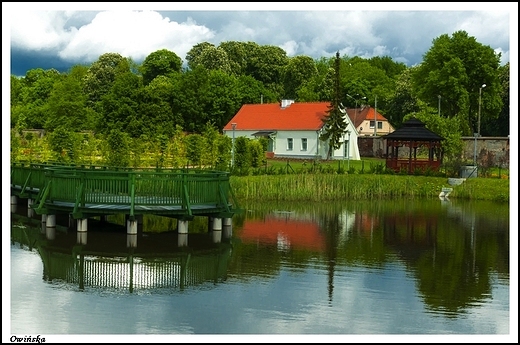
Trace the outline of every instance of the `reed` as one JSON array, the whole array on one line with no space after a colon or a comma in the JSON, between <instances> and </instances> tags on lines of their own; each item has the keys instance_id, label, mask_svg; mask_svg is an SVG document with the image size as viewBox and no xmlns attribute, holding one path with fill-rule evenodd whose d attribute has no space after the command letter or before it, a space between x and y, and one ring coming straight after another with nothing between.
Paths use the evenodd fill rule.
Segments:
<instances>
[{"instance_id":1,"label":"reed","mask_svg":"<svg viewBox=\"0 0 520 345\"><path fill-rule=\"evenodd\" d=\"M324 201L378 199L413 198L437 198L443 187L454 188L449 198L455 198L504 202L509 202L509 179L478 178L470 179L458 186L450 186L447 182L447 178L439 177L404 175L354 174L287 174L285 175L240 176L232 176L230 182L235 195L239 200L282 201Z\"/></svg>"}]
</instances>

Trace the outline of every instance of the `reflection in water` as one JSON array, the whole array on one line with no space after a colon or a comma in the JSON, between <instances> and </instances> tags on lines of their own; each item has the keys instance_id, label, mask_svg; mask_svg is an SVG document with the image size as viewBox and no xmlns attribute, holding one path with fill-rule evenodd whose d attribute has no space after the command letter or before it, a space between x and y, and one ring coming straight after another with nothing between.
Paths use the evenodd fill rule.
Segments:
<instances>
[{"instance_id":1,"label":"reflection in water","mask_svg":"<svg viewBox=\"0 0 520 345\"><path fill-rule=\"evenodd\" d=\"M273 205L255 204L246 206L247 212L233 216L233 225L224 223L221 230L200 232L179 233L170 230L171 226L156 219L145 219L144 231L136 235L114 232L88 231L88 235L70 230L66 233L58 226L52 234L39 231L38 220L13 215L11 236L13 241L38 250L44 264L44 278L49 281L58 280L76 284L82 289L89 287L124 289L131 292L137 289L179 289L208 282L224 282L231 277L240 281L271 279L280 275L281 271L313 268L326 271L328 304L332 307L343 286L335 286L339 273L355 268L390 272L395 265L403 265L408 275L414 278L416 292L425 304L425 308L435 313L455 317L492 298L493 276L498 275L503 282L509 282L509 206L486 203L458 203L444 200L424 201L403 200L387 202L377 201L315 205Z\"/></svg>"},{"instance_id":2,"label":"reflection in water","mask_svg":"<svg viewBox=\"0 0 520 345\"><path fill-rule=\"evenodd\" d=\"M298 261L298 265L311 265L318 254L327 266L329 302L333 299L335 269L339 267L352 266L377 267L383 268L397 259L404 262L408 270L416 279L419 293L429 309L454 316L490 297L491 293L491 272L497 272L502 277L509 280L509 211L507 206L484 203L481 210L475 209L468 203L455 204L447 200L429 202L404 200L389 202L357 202L353 204L316 206L292 205L282 211L273 211L273 206L249 206L247 216L237 220L238 225L235 229L244 245L255 245L258 249L254 255L263 257L262 267L251 267L252 272L244 272L241 265L239 274L254 274L254 270L266 274L270 267L273 275L280 271L283 260ZM233 262L257 262L256 258L238 257ZM241 255L242 251L251 252L242 248L236 255Z\"/></svg>"},{"instance_id":3,"label":"reflection in water","mask_svg":"<svg viewBox=\"0 0 520 345\"><path fill-rule=\"evenodd\" d=\"M43 235L29 218L17 216L11 231L12 241L28 246L31 250L36 248L42 259L44 272L43 276L46 281L60 281L75 284L82 290L88 287L96 288L127 289L130 293L137 289L183 289L188 286L199 285L209 281L215 283L226 279L228 261L231 256L232 246L229 240L225 243L221 242L222 230L219 231L219 243L213 242L215 238L212 234L182 234L190 239L190 247L178 246L179 236L173 232L144 235L140 236L114 232L80 231L72 232L62 228L58 232L55 227L47 229ZM232 233L228 228L225 233Z\"/></svg>"}]
</instances>

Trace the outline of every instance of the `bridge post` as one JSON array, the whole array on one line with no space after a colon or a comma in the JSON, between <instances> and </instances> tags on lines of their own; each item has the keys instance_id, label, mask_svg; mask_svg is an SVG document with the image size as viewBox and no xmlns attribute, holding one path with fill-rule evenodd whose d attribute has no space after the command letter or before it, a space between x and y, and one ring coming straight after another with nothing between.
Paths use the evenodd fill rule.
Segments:
<instances>
[{"instance_id":1,"label":"bridge post","mask_svg":"<svg viewBox=\"0 0 520 345\"><path fill-rule=\"evenodd\" d=\"M137 224L138 224L137 220L127 220L127 234L136 235L137 233Z\"/></svg>"},{"instance_id":2,"label":"bridge post","mask_svg":"<svg viewBox=\"0 0 520 345\"><path fill-rule=\"evenodd\" d=\"M222 234L222 218L213 218L212 230L213 240L214 243L219 243L221 242Z\"/></svg>"},{"instance_id":3,"label":"bridge post","mask_svg":"<svg viewBox=\"0 0 520 345\"><path fill-rule=\"evenodd\" d=\"M87 217L82 219L78 219L77 222L77 231L76 229L77 235L77 243L80 244L87 244L87 237L88 221Z\"/></svg>"},{"instance_id":4,"label":"bridge post","mask_svg":"<svg viewBox=\"0 0 520 345\"><path fill-rule=\"evenodd\" d=\"M56 224L56 215L52 214L48 214L46 218L46 235L47 239L52 240L56 239L55 238Z\"/></svg>"},{"instance_id":5,"label":"bridge post","mask_svg":"<svg viewBox=\"0 0 520 345\"><path fill-rule=\"evenodd\" d=\"M10 200L11 209L11 213L16 213L17 209L17 196L13 195L12 197L11 195L11 202Z\"/></svg>"},{"instance_id":6,"label":"bridge post","mask_svg":"<svg viewBox=\"0 0 520 345\"><path fill-rule=\"evenodd\" d=\"M230 239L232 235L232 219L230 218L224 218L223 221L223 237L226 239Z\"/></svg>"},{"instance_id":7,"label":"bridge post","mask_svg":"<svg viewBox=\"0 0 520 345\"><path fill-rule=\"evenodd\" d=\"M133 248L137 247L137 238L138 224L138 220L136 219L133 220L127 219L127 248Z\"/></svg>"},{"instance_id":8,"label":"bridge post","mask_svg":"<svg viewBox=\"0 0 520 345\"><path fill-rule=\"evenodd\" d=\"M178 246L180 247L187 246L188 244L188 222L189 221L185 220L178 219L177 223L178 239Z\"/></svg>"},{"instance_id":9,"label":"bridge post","mask_svg":"<svg viewBox=\"0 0 520 345\"><path fill-rule=\"evenodd\" d=\"M41 217L41 233L44 234L45 234L46 230L46 222L47 216L46 214L42 214Z\"/></svg>"},{"instance_id":10,"label":"bridge post","mask_svg":"<svg viewBox=\"0 0 520 345\"><path fill-rule=\"evenodd\" d=\"M34 211L31 206L33 205L34 201L34 200L30 198L28 199L27 210L27 214L28 218L32 218L34 215Z\"/></svg>"},{"instance_id":11,"label":"bridge post","mask_svg":"<svg viewBox=\"0 0 520 345\"><path fill-rule=\"evenodd\" d=\"M136 248L137 246L137 234L127 234L127 248Z\"/></svg>"}]
</instances>

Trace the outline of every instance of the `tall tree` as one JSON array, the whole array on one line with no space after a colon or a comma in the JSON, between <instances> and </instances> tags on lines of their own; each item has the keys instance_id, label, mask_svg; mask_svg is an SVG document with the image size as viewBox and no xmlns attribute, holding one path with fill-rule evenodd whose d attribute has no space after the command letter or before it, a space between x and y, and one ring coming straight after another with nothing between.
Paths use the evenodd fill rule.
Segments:
<instances>
[{"instance_id":1,"label":"tall tree","mask_svg":"<svg viewBox=\"0 0 520 345\"><path fill-rule=\"evenodd\" d=\"M140 67L140 71L143 77L143 83L146 87L155 77L160 76L167 76L173 73L177 73L181 72L182 64L182 59L178 55L173 52L166 49L163 49L153 52L147 56Z\"/></svg>"},{"instance_id":2,"label":"tall tree","mask_svg":"<svg viewBox=\"0 0 520 345\"><path fill-rule=\"evenodd\" d=\"M346 116L340 109L341 92L339 79L340 71L340 61L339 52L337 52L336 57L334 73L334 92L332 96L332 99L328 107L327 114L323 120L324 124L324 131L320 136L320 140L328 142L328 151L327 156L329 160L332 156L334 151L335 150L341 147L341 140L347 128L347 123L344 118Z\"/></svg>"},{"instance_id":3,"label":"tall tree","mask_svg":"<svg viewBox=\"0 0 520 345\"><path fill-rule=\"evenodd\" d=\"M500 83L498 70L501 54L494 51L490 46L486 46L476 41L475 37L471 37L464 31L457 31L451 37L444 34L435 39L431 48L424 56L424 61L414 71L413 84L419 98L434 108L438 100L438 95L442 96L443 116L453 117L457 116L461 118L461 131L463 135L471 135L478 131L478 121L480 94L479 89L486 85L482 97L482 105L481 112L482 118L491 119L496 119L502 107L502 101L501 97L502 87Z\"/></svg>"},{"instance_id":4,"label":"tall tree","mask_svg":"<svg viewBox=\"0 0 520 345\"><path fill-rule=\"evenodd\" d=\"M482 117L482 132L489 136L502 136L504 137L510 135L510 66L509 62L499 68L499 80L502 86L502 91L500 96L503 104L501 111L499 113L498 118L495 119L491 117L485 116ZM482 98L482 105L485 106L487 99L487 92L483 91Z\"/></svg>"},{"instance_id":5,"label":"tall tree","mask_svg":"<svg viewBox=\"0 0 520 345\"><path fill-rule=\"evenodd\" d=\"M103 96L109 92L117 76L130 71L130 61L117 53L107 53L100 56L98 60L91 65L84 79L84 91L89 96L90 106L94 106L95 103L100 101Z\"/></svg>"},{"instance_id":6,"label":"tall tree","mask_svg":"<svg viewBox=\"0 0 520 345\"><path fill-rule=\"evenodd\" d=\"M284 87L284 98L291 99L297 99L297 92L301 86L318 74L315 62L311 57L301 55L290 58L284 69L283 77Z\"/></svg>"},{"instance_id":7,"label":"tall tree","mask_svg":"<svg viewBox=\"0 0 520 345\"><path fill-rule=\"evenodd\" d=\"M202 54L206 49L210 48L215 47L215 45L211 43L207 42L201 42L192 47L187 53L186 56L187 65L190 70L191 70L195 69L199 64L200 66L200 59Z\"/></svg>"}]
</instances>

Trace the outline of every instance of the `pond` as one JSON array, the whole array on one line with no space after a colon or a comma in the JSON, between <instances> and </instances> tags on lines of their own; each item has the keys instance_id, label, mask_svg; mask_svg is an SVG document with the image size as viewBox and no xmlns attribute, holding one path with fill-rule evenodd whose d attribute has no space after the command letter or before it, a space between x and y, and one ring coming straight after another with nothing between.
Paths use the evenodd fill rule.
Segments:
<instances>
[{"instance_id":1,"label":"pond","mask_svg":"<svg viewBox=\"0 0 520 345\"><path fill-rule=\"evenodd\" d=\"M40 219L20 203L11 212L11 285L10 336L46 337L46 342L62 340L63 336L86 335L100 341L151 341L150 335L162 338L187 335L241 337L244 342L255 341L252 335L267 337L291 335L293 340L322 342L327 337L354 336L371 335L370 341L384 341L404 335L423 336L467 335L465 341L475 335L475 342L492 335L491 341L503 341L512 332L510 316L510 217L508 204L437 199L431 200L358 201L326 204L258 203L243 205L245 212L233 216L231 226L225 226L218 235L208 230L208 218L195 218L189 225L188 238L181 240L175 230L176 219L146 216L136 238L130 239L125 230L123 220L109 218L108 223L91 221L85 238L80 238L74 230L62 231L58 221L58 229L51 237L41 226ZM210 342L221 338L208 337Z\"/></svg>"}]
</instances>

